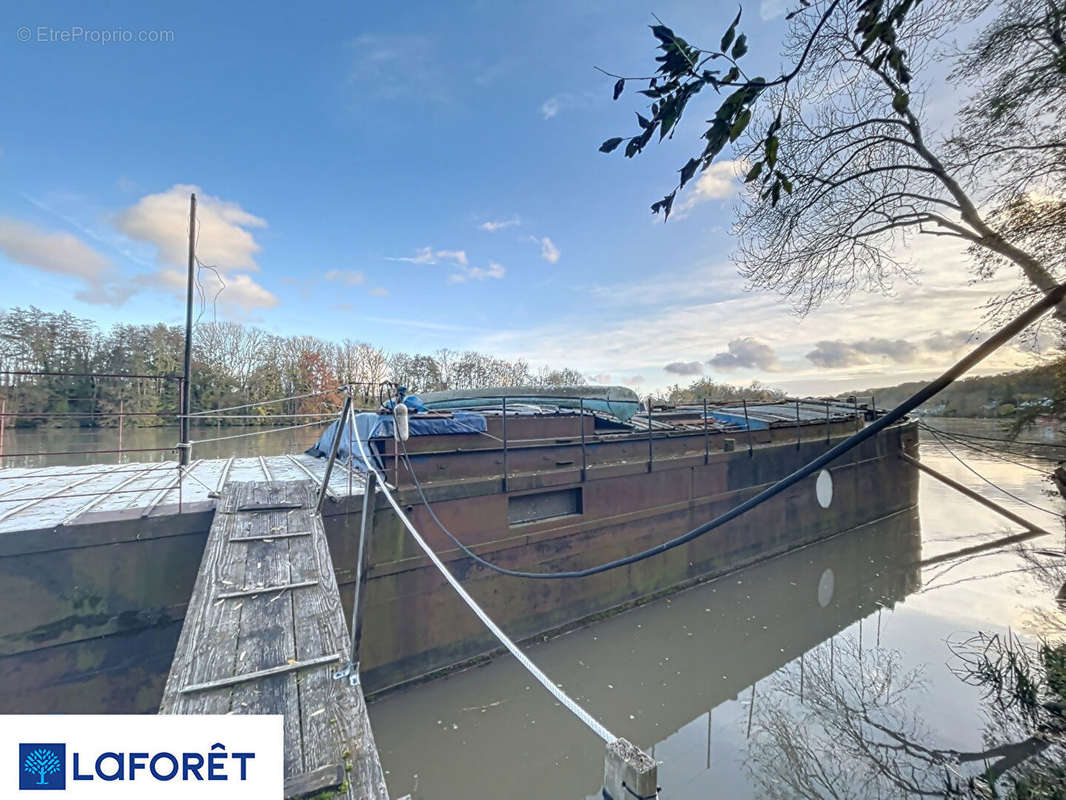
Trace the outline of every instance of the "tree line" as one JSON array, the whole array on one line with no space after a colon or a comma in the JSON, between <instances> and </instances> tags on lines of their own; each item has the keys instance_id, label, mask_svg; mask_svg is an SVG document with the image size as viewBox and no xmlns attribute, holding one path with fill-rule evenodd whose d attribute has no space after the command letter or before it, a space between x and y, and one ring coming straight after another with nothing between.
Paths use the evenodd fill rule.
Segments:
<instances>
[{"instance_id":1,"label":"tree line","mask_svg":"<svg viewBox=\"0 0 1066 800\"><path fill-rule=\"evenodd\" d=\"M310 336L281 336L234 322L209 322L196 325L193 338L192 412L249 404L253 407L233 411L221 424L292 423L283 415L336 413L342 398L335 388L348 383L361 384L356 401L366 404L377 402L379 383L390 380L418 391L525 385L546 388L584 383L584 377L577 369L533 369L524 359L508 360L473 351L439 350L431 354L390 352L371 344L349 340L330 342ZM117 325L105 330L92 321L67 312L52 313L32 307L0 311L0 403L5 401L8 426L60 425L115 426L121 411L125 424L146 425L172 424L179 408L179 382L184 356L184 331L179 325ZM117 379L108 375L172 376ZM280 404L264 402L291 397Z\"/></svg>"}]
</instances>

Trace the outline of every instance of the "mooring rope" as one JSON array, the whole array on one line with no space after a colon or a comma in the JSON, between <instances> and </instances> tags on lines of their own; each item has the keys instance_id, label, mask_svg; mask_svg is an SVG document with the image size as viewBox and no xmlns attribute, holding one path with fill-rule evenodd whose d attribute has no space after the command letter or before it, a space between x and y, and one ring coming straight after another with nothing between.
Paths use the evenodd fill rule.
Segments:
<instances>
[{"instance_id":1,"label":"mooring rope","mask_svg":"<svg viewBox=\"0 0 1066 800\"><path fill-rule=\"evenodd\" d=\"M614 742L617 738L560 688L528 658L468 593L421 536L391 493L385 480L366 453L360 436L354 436L354 440L364 462L377 478L377 482L392 508L417 543L450 584L476 615L516 659L565 707L608 744ZM354 426L354 412L349 411L349 424Z\"/></svg>"}]
</instances>

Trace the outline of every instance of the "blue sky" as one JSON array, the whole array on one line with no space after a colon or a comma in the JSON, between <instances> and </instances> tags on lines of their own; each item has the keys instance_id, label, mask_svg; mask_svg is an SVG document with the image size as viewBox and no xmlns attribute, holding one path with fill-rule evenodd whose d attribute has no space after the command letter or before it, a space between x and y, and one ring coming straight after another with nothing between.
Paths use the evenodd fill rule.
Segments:
<instances>
[{"instance_id":1,"label":"blue sky","mask_svg":"<svg viewBox=\"0 0 1066 800\"><path fill-rule=\"evenodd\" d=\"M642 3L205 4L43 3L6 15L0 68L9 79L0 84L0 266L6 279L0 306L35 305L112 322L181 321L186 197L194 187L202 201L199 255L226 276L216 313L279 332L364 340L392 350L480 349L541 364L575 367L602 380L652 388L701 373L734 383L757 379L797 390L856 388L933 374L953 352L926 344L944 336L958 342L981 322L976 308L996 287L959 288L962 257L951 249L927 249L921 285L901 285L891 302L868 294L799 319L774 295L746 293L730 262L733 174L725 163L677 202L681 211L664 226L648 213L697 142L700 113L691 114L675 139L632 160L597 153L600 141L632 130L635 95L611 103L611 82L593 67L645 75L652 56L649 7ZM718 40L736 7L666 1L653 9L666 23L696 42ZM772 72L782 23L774 0L747 7L743 28L758 46L750 58ZM827 370L806 357L823 341L861 350L868 339L913 343L907 357L875 344L846 367ZM104 35L139 37L142 31L165 42L98 42ZM1010 352L989 367L1019 366L1026 357Z\"/></svg>"}]
</instances>

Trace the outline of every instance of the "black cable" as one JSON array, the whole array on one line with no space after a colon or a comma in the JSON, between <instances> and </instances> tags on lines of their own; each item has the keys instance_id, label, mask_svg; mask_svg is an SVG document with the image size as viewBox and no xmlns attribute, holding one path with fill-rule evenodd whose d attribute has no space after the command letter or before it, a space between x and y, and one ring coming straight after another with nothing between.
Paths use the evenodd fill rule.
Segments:
<instances>
[{"instance_id":1,"label":"black cable","mask_svg":"<svg viewBox=\"0 0 1066 800\"><path fill-rule=\"evenodd\" d=\"M579 570L545 573L511 570L492 563L475 554L447 531L433 513L433 517L441 528L464 553L488 568L505 575L534 579L554 579L586 577L638 562L685 544L734 519L789 488L827 465L843 454L895 423L950 384L1066 298L1066 284L1060 284L1039 301L994 334L936 379L881 417L810 462L732 509L682 535L640 552L592 567ZM411 475L421 495L421 488L412 470Z\"/></svg>"},{"instance_id":2,"label":"black cable","mask_svg":"<svg viewBox=\"0 0 1066 800\"><path fill-rule=\"evenodd\" d=\"M1066 444L1051 442L1037 442L1014 439L1009 439L986 436L958 431L950 432L935 427L923 421L922 424L928 428L942 434L960 438L994 442L1002 444L1013 445L1021 447L1042 447L1066 450Z\"/></svg>"},{"instance_id":3,"label":"black cable","mask_svg":"<svg viewBox=\"0 0 1066 800\"><path fill-rule=\"evenodd\" d=\"M986 446L975 444L956 437L941 430L930 427L920 422L920 425L939 441L940 436L983 455L992 457L1022 468L1031 470L1046 477L1050 474L1047 470L1009 458L1001 453ZM1052 460L1047 457L1034 456L1029 457L1045 461Z\"/></svg>"},{"instance_id":4,"label":"black cable","mask_svg":"<svg viewBox=\"0 0 1066 800\"><path fill-rule=\"evenodd\" d=\"M936 433L931 433L937 440L952 457L973 474L989 485L1017 501L1034 509L1056 517L1060 519L1064 518L1062 514L1039 506L1018 496L998 485L980 473L974 468L968 464L947 445L940 438Z\"/></svg>"}]
</instances>

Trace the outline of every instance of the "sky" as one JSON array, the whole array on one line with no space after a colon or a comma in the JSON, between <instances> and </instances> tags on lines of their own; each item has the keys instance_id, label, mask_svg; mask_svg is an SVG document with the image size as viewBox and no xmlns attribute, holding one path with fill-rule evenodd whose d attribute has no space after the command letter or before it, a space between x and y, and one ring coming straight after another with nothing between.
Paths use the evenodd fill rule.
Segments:
<instances>
[{"instance_id":1,"label":"sky","mask_svg":"<svg viewBox=\"0 0 1066 800\"><path fill-rule=\"evenodd\" d=\"M596 152L603 139L633 132L637 95L611 102L612 81L594 69L647 75L653 52L648 5L634 2L475 3L358 4L43 2L7 14L0 32L0 109L0 307L32 306L94 318L101 324L183 322L189 193L199 199L198 257L222 276L224 290L209 270L201 274L208 298L202 319L233 319L277 333L366 341L391 351L479 350L540 365L576 367L592 380L648 391L703 376L736 384L757 380L795 392L837 392L932 377L981 337L982 305L1013 282L970 283L965 252L939 239L917 243L908 254L918 273L883 295L861 293L800 318L773 293L747 291L731 260L736 166L726 158L680 196L668 224L647 208L671 188L675 171L699 145L701 116L694 106L673 139L632 160ZM674 1L653 8L666 24L696 43L718 41L736 6ZM745 7L742 28L753 43L752 62L774 71L785 6L778 0ZM1011 348L983 365L984 373L1027 366L1033 356Z\"/></svg>"}]
</instances>

